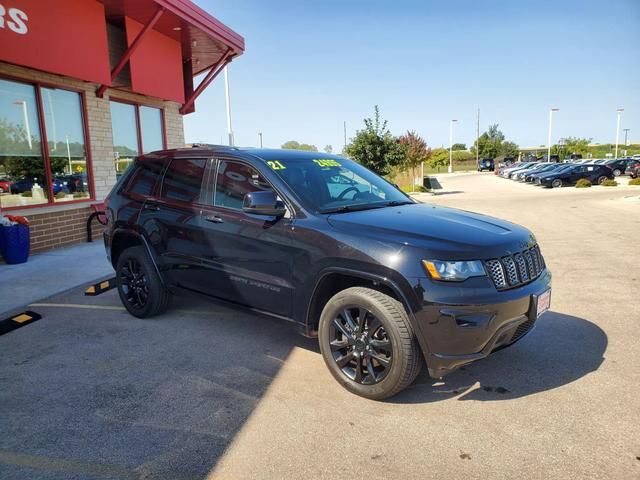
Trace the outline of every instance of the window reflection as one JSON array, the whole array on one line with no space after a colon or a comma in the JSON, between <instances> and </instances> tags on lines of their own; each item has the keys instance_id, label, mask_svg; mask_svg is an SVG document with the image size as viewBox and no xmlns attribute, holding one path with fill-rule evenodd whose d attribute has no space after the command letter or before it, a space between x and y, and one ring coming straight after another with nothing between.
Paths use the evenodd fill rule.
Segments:
<instances>
[{"instance_id":1,"label":"window reflection","mask_svg":"<svg viewBox=\"0 0 640 480\"><path fill-rule=\"evenodd\" d=\"M41 137L38 121L36 102L35 87L25 84L0 79L0 204L3 208L46 203L48 202L48 188L46 180L44 159L42 152Z\"/></svg>"},{"instance_id":2,"label":"window reflection","mask_svg":"<svg viewBox=\"0 0 640 480\"><path fill-rule=\"evenodd\" d=\"M111 101L110 104L113 138L115 167L117 177L120 177L131 163L133 158L139 154L137 131L136 110L134 105Z\"/></svg>"},{"instance_id":3,"label":"window reflection","mask_svg":"<svg viewBox=\"0 0 640 480\"><path fill-rule=\"evenodd\" d=\"M162 121L160 109L146 106L139 106L141 138L142 140L143 153L146 153L163 149Z\"/></svg>"},{"instance_id":4,"label":"window reflection","mask_svg":"<svg viewBox=\"0 0 640 480\"><path fill-rule=\"evenodd\" d=\"M54 189L54 202L61 202L86 198L90 196L84 129L80 96L78 93L57 89L41 88L49 158Z\"/></svg>"}]
</instances>

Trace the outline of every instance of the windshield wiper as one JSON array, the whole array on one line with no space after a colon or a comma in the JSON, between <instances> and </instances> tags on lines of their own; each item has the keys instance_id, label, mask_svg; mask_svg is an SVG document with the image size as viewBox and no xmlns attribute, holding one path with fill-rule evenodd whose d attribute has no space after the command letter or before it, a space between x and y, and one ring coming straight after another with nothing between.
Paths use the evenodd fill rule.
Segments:
<instances>
[{"instance_id":1,"label":"windshield wiper","mask_svg":"<svg viewBox=\"0 0 640 480\"><path fill-rule=\"evenodd\" d=\"M354 205L345 205L333 208L325 209L320 210L320 213L326 214L327 213L342 213L358 211L380 208L387 206L388 205L370 204L358 204Z\"/></svg>"},{"instance_id":2,"label":"windshield wiper","mask_svg":"<svg viewBox=\"0 0 640 480\"><path fill-rule=\"evenodd\" d=\"M416 203L408 200L396 201L398 200L394 201L390 201L385 203L384 206L393 206L391 207L398 206L411 204L415 204Z\"/></svg>"}]
</instances>

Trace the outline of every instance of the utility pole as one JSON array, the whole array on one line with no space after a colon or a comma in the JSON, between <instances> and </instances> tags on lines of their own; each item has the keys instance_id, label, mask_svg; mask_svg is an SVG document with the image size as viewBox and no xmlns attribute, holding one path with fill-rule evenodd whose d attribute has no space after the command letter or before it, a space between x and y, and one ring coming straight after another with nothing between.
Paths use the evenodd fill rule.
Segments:
<instances>
[{"instance_id":1,"label":"utility pole","mask_svg":"<svg viewBox=\"0 0 640 480\"><path fill-rule=\"evenodd\" d=\"M477 128L476 149L476 162L478 166L479 164L479 138L480 118L480 108L478 108L477 111Z\"/></svg>"},{"instance_id":2,"label":"utility pole","mask_svg":"<svg viewBox=\"0 0 640 480\"><path fill-rule=\"evenodd\" d=\"M624 110L623 108L618 108L616 111L617 118L616 127L616 137L615 150L615 154L614 159L618 159L619 134L621 118L621 115Z\"/></svg>"},{"instance_id":3,"label":"utility pole","mask_svg":"<svg viewBox=\"0 0 640 480\"><path fill-rule=\"evenodd\" d=\"M553 112L558 111L559 111L559 108L551 108L549 112L549 120L548 131L547 158L547 162L550 162L551 148L552 127L553 113Z\"/></svg>"},{"instance_id":4,"label":"utility pole","mask_svg":"<svg viewBox=\"0 0 640 480\"><path fill-rule=\"evenodd\" d=\"M343 125L344 141L344 148L346 151L347 141L347 134L346 125L346 121L343 121Z\"/></svg>"},{"instance_id":5,"label":"utility pole","mask_svg":"<svg viewBox=\"0 0 640 480\"><path fill-rule=\"evenodd\" d=\"M449 140L450 138L449 155L449 162L448 173L452 173L453 172L452 163L452 156L453 136L453 123L458 121L456 119L452 119L451 121L450 119L450 133Z\"/></svg>"},{"instance_id":6,"label":"utility pole","mask_svg":"<svg viewBox=\"0 0 640 480\"><path fill-rule=\"evenodd\" d=\"M623 129L623 130L625 133L625 137L624 144L625 146L629 146L628 139L628 132L631 130L628 128Z\"/></svg>"},{"instance_id":7,"label":"utility pole","mask_svg":"<svg viewBox=\"0 0 640 480\"><path fill-rule=\"evenodd\" d=\"M262 132L259 132L258 135L259 143L259 147L262 148L263 148L263 136Z\"/></svg>"},{"instance_id":8,"label":"utility pole","mask_svg":"<svg viewBox=\"0 0 640 480\"><path fill-rule=\"evenodd\" d=\"M234 140L231 119L231 115L230 96L229 92L228 71L228 66L224 66L224 83L225 87L226 109L227 122L228 136L228 142L229 146L234 146Z\"/></svg>"}]
</instances>

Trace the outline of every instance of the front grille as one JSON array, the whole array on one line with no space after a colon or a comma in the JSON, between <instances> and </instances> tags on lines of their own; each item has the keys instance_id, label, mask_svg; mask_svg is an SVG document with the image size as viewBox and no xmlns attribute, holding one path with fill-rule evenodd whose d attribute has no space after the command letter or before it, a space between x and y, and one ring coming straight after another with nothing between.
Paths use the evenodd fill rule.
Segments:
<instances>
[{"instance_id":1,"label":"front grille","mask_svg":"<svg viewBox=\"0 0 640 480\"><path fill-rule=\"evenodd\" d=\"M545 267L544 260L537 245L529 249L515 254L502 257L498 259L492 259L485 262L485 266L488 273L494 284L498 290L504 290L522 285L534 280L538 277Z\"/></svg>"}]
</instances>

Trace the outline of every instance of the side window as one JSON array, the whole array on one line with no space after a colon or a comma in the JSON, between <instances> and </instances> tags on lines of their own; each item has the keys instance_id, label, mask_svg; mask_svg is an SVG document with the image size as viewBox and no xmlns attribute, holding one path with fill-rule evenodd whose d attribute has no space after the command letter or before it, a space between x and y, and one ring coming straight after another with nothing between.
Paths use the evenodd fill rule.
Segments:
<instances>
[{"instance_id":1,"label":"side window","mask_svg":"<svg viewBox=\"0 0 640 480\"><path fill-rule=\"evenodd\" d=\"M214 200L214 205L217 206L241 210L242 207L244 195L251 192L260 191L271 190L271 187L261 174L259 174L254 168L238 162L222 160L219 165L216 180L216 186Z\"/></svg>"},{"instance_id":2,"label":"side window","mask_svg":"<svg viewBox=\"0 0 640 480\"><path fill-rule=\"evenodd\" d=\"M206 159L172 159L165 173L160 197L190 203L199 201L205 172Z\"/></svg>"},{"instance_id":3,"label":"side window","mask_svg":"<svg viewBox=\"0 0 640 480\"><path fill-rule=\"evenodd\" d=\"M134 170L132 173L126 189L128 192L143 196L148 196L152 194L156 183L160 176L164 162L159 158L149 159L151 158L142 157L137 160L134 165Z\"/></svg>"}]
</instances>

